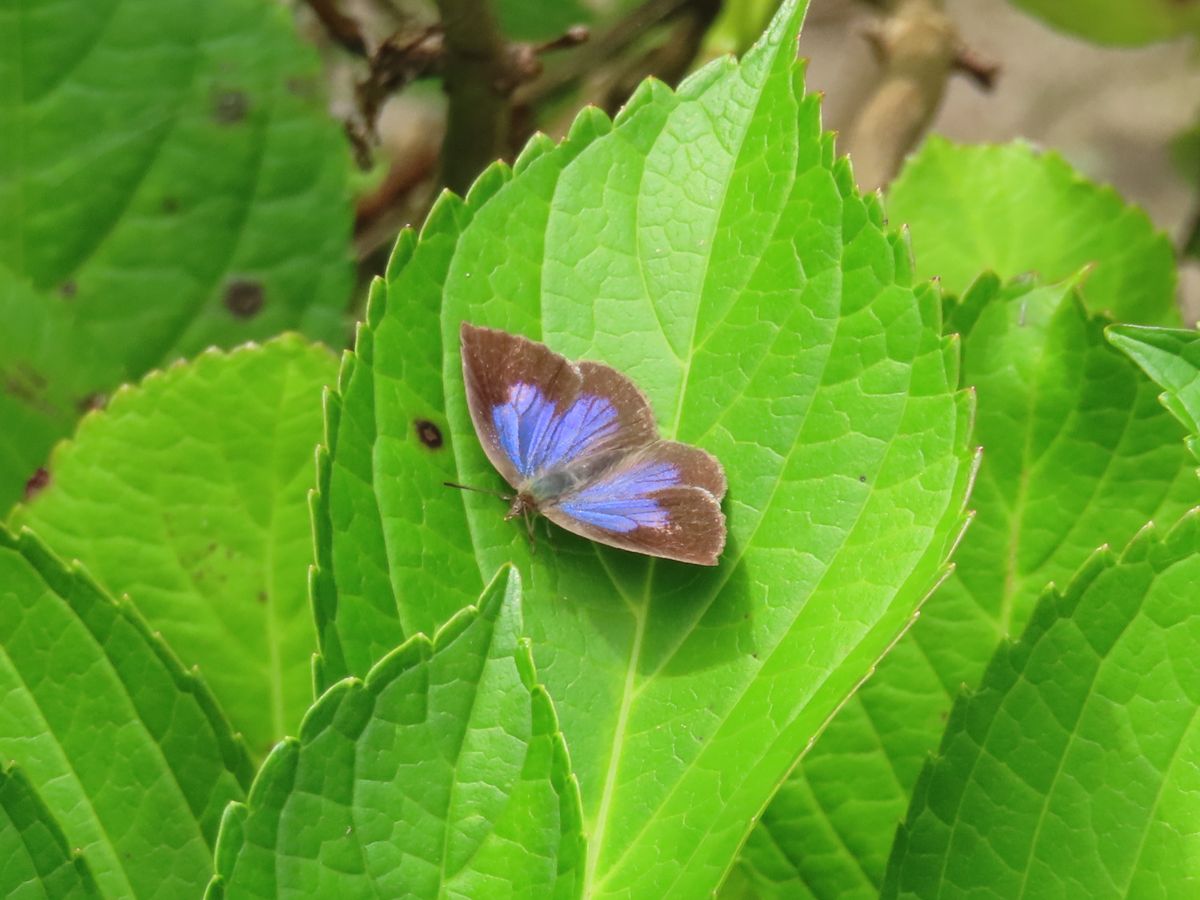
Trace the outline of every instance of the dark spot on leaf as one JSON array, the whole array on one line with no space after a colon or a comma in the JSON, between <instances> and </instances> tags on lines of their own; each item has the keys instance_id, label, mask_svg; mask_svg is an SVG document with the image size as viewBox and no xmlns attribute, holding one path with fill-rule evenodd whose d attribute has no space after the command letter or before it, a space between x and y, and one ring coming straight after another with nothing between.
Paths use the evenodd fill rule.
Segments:
<instances>
[{"instance_id":1,"label":"dark spot on leaf","mask_svg":"<svg viewBox=\"0 0 1200 900\"><path fill-rule=\"evenodd\" d=\"M440 430L434 423L427 420L419 419L414 422L415 430L421 442L427 447L433 450L441 448L444 442L442 434Z\"/></svg>"},{"instance_id":2,"label":"dark spot on leaf","mask_svg":"<svg viewBox=\"0 0 1200 900\"><path fill-rule=\"evenodd\" d=\"M260 590L257 594L256 598L260 604L266 604L268 600L268 596L266 591Z\"/></svg>"},{"instance_id":3,"label":"dark spot on leaf","mask_svg":"<svg viewBox=\"0 0 1200 900\"><path fill-rule=\"evenodd\" d=\"M859 476L858 480L862 483L866 483L867 479L867 475L863 474Z\"/></svg>"},{"instance_id":4,"label":"dark spot on leaf","mask_svg":"<svg viewBox=\"0 0 1200 900\"><path fill-rule=\"evenodd\" d=\"M224 300L224 305L235 317L246 319L254 317L262 309L264 302L264 290L260 282L247 279L235 279L226 286Z\"/></svg>"},{"instance_id":5,"label":"dark spot on leaf","mask_svg":"<svg viewBox=\"0 0 1200 900\"><path fill-rule=\"evenodd\" d=\"M45 378L28 364L24 362L17 362L13 370L0 373L3 383L3 390L10 395L36 408L53 414L54 408L45 402L43 396L47 383Z\"/></svg>"},{"instance_id":6,"label":"dark spot on leaf","mask_svg":"<svg viewBox=\"0 0 1200 900\"><path fill-rule=\"evenodd\" d=\"M40 466L26 482L24 488L24 499L27 503L47 487L50 483L51 477L49 470Z\"/></svg>"},{"instance_id":7,"label":"dark spot on leaf","mask_svg":"<svg viewBox=\"0 0 1200 900\"><path fill-rule=\"evenodd\" d=\"M76 296L78 289L76 282L72 280L68 279L61 284L59 288L59 292L62 297L68 299Z\"/></svg>"},{"instance_id":8,"label":"dark spot on leaf","mask_svg":"<svg viewBox=\"0 0 1200 900\"><path fill-rule=\"evenodd\" d=\"M237 124L245 119L249 108L249 102L247 96L243 91L234 89L223 89L214 91L212 101L212 117L218 124L225 125Z\"/></svg>"},{"instance_id":9,"label":"dark spot on leaf","mask_svg":"<svg viewBox=\"0 0 1200 900\"><path fill-rule=\"evenodd\" d=\"M108 396L102 392L93 392L80 399L77 404L77 408L80 413L86 413L91 411L103 409L107 404Z\"/></svg>"},{"instance_id":10,"label":"dark spot on leaf","mask_svg":"<svg viewBox=\"0 0 1200 900\"><path fill-rule=\"evenodd\" d=\"M288 92L296 96L308 98L314 96L315 92L315 85L313 79L309 78L292 76L286 79L285 83L285 87Z\"/></svg>"},{"instance_id":11,"label":"dark spot on leaf","mask_svg":"<svg viewBox=\"0 0 1200 900\"><path fill-rule=\"evenodd\" d=\"M161 202L162 211L169 214L172 214L178 211L180 206L179 201L175 196L164 196Z\"/></svg>"}]
</instances>

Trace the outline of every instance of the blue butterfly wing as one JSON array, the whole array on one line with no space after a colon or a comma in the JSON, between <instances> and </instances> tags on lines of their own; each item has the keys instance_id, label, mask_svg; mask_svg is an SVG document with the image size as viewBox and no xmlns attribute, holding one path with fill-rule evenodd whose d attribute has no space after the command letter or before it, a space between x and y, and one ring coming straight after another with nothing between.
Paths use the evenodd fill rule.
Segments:
<instances>
[{"instance_id":1,"label":"blue butterfly wing","mask_svg":"<svg viewBox=\"0 0 1200 900\"><path fill-rule=\"evenodd\" d=\"M725 521L719 505L727 486L719 461L698 447L661 440L649 402L632 381L611 367L586 361L574 364L542 344L497 330L463 324L461 330L464 381L472 419L488 459L518 492L533 499L539 511L565 529L601 543L660 557L714 566L725 542Z\"/></svg>"},{"instance_id":2,"label":"blue butterfly wing","mask_svg":"<svg viewBox=\"0 0 1200 900\"><path fill-rule=\"evenodd\" d=\"M464 380L472 420L488 458L509 483L520 492L545 473L581 462L586 457L609 459L657 441L657 426L647 400L629 379L607 366L588 362L573 364L542 344L498 330L481 328L464 323L461 329Z\"/></svg>"},{"instance_id":3,"label":"blue butterfly wing","mask_svg":"<svg viewBox=\"0 0 1200 900\"><path fill-rule=\"evenodd\" d=\"M540 511L559 526L597 542L645 554L697 564L715 565L725 545L726 526L719 502L725 491L724 473L713 456L695 447L661 440L640 450L593 480L540 506Z\"/></svg>"}]
</instances>

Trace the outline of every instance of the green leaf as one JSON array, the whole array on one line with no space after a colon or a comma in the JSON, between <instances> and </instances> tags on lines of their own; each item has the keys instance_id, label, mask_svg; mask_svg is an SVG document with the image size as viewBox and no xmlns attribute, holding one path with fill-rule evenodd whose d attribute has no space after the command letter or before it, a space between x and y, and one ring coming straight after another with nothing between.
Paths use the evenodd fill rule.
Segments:
<instances>
[{"instance_id":1,"label":"green leaf","mask_svg":"<svg viewBox=\"0 0 1200 900\"><path fill-rule=\"evenodd\" d=\"M196 894L207 881L221 813L227 802L241 798L252 773L249 761L210 694L195 675L187 673L126 601L114 602L76 566L66 567L27 530L15 537L0 525L0 759L19 765L65 836L68 846L83 854L104 896L178 898Z\"/></svg>"},{"instance_id":2,"label":"green leaf","mask_svg":"<svg viewBox=\"0 0 1200 900\"><path fill-rule=\"evenodd\" d=\"M365 670L390 642L442 619L503 562L513 559L526 577L525 612L539 673L553 695L580 781L589 851L585 894L702 896L716 888L756 814L821 725L902 630L937 576L959 529L972 460L967 444L969 398L957 392L957 348L940 334L940 301L931 287L912 290L906 244L882 230L879 204L854 193L852 174L820 129L816 98L806 98L793 53L802 5L788 3L765 38L741 64L718 60L673 92L649 81L611 125L594 111L584 112L562 146L536 139L513 167L489 170L464 201L443 197L419 237L403 236L328 410L328 454L322 456L317 521L319 569L313 581L326 680ZM630 374L649 395L665 435L704 446L722 459L729 479L729 547L716 570L667 563L607 549L540 525L536 553L496 498L444 489L445 478L500 489L471 426L463 395L457 334L463 319L531 336L570 356L602 360Z\"/></svg>"},{"instance_id":3,"label":"green leaf","mask_svg":"<svg viewBox=\"0 0 1200 900\"><path fill-rule=\"evenodd\" d=\"M1200 34L1200 10L1195 5L1177 0L1011 0L1014 4L1059 29L1088 39L1096 43L1123 46L1135 46L1165 40L1187 34Z\"/></svg>"},{"instance_id":4,"label":"green leaf","mask_svg":"<svg viewBox=\"0 0 1200 900\"><path fill-rule=\"evenodd\" d=\"M58 823L18 767L9 765L0 769L0 861L0 894L9 900L32 900L39 897L48 900L74 900L100 897L99 890L83 857L72 851Z\"/></svg>"},{"instance_id":5,"label":"green leaf","mask_svg":"<svg viewBox=\"0 0 1200 900\"><path fill-rule=\"evenodd\" d=\"M884 896L1073 896L1086 897L1193 896L1200 876L1195 854L1197 767L1200 762L1200 681L1200 618L1196 614L1196 585L1200 583L1200 510L1192 511L1165 536L1148 526L1117 559L1108 549L1099 551L1063 591L1049 590L1019 642L1000 646L977 692L957 701L937 756L925 766L890 862Z\"/></svg>"},{"instance_id":6,"label":"green leaf","mask_svg":"<svg viewBox=\"0 0 1200 900\"><path fill-rule=\"evenodd\" d=\"M1160 396L1160 402L1184 425L1188 433L1187 442L1194 454L1200 459L1200 332L1192 330L1113 326L1108 331L1109 340L1133 359L1164 391Z\"/></svg>"},{"instance_id":7,"label":"green leaf","mask_svg":"<svg viewBox=\"0 0 1200 900\"><path fill-rule=\"evenodd\" d=\"M590 8L579 0L497 0L496 10L503 33L508 38L527 41L546 40L561 36L570 26L590 23L596 16Z\"/></svg>"},{"instance_id":8,"label":"green leaf","mask_svg":"<svg viewBox=\"0 0 1200 900\"><path fill-rule=\"evenodd\" d=\"M1071 284L1041 287L1023 281L1003 287L993 275L981 279L952 310L947 325L963 334L963 383L977 390L976 438L985 449L972 497L977 514L955 555L955 572L924 606L920 619L837 716L771 804L743 852L741 876L765 896L873 897L878 893L897 821L902 817L923 761L935 748L959 684L977 684L998 640L1020 632L1047 582L1067 580L1101 543L1126 544L1151 517L1174 521L1195 501L1197 484L1176 423L1156 404L1154 385L1104 342L1104 321L1087 316Z\"/></svg>"},{"instance_id":9,"label":"green leaf","mask_svg":"<svg viewBox=\"0 0 1200 900\"><path fill-rule=\"evenodd\" d=\"M352 276L348 253L351 223L344 141L319 98L321 73L316 53L298 41L283 5L255 0L97 0L67 14L62 4L0 4L0 174L0 420L7 425L0 433L0 512L7 510L56 440L68 434L80 413L99 404L119 384L214 344L228 346L293 328L339 345Z\"/></svg>"},{"instance_id":10,"label":"green leaf","mask_svg":"<svg viewBox=\"0 0 1200 900\"><path fill-rule=\"evenodd\" d=\"M14 514L13 523L32 526L59 554L80 559L112 594L129 594L143 614L188 664L199 665L232 721L258 757L298 723L312 699L311 669L314 635L307 607L306 568L312 553L306 501L313 477L313 451L321 436L320 391L336 377L336 361L330 352L293 335L226 353L211 350L190 363L151 375L140 386L119 390L106 410L86 417L73 441L58 446L48 466L49 486Z\"/></svg>"},{"instance_id":11,"label":"green leaf","mask_svg":"<svg viewBox=\"0 0 1200 900\"><path fill-rule=\"evenodd\" d=\"M352 896L565 897L577 894L583 848L578 792L549 695L537 684L528 642L521 637L521 580L515 568L499 573L474 606L454 617L431 641L419 634L379 662L363 681L352 677L332 686L308 712L298 738L280 743L261 769L246 804L232 804L223 821L210 897Z\"/></svg>"},{"instance_id":12,"label":"green leaf","mask_svg":"<svg viewBox=\"0 0 1200 900\"><path fill-rule=\"evenodd\" d=\"M890 189L887 211L892 222L910 226L918 275L940 278L948 291L961 294L980 273L990 269L1005 279L1035 271L1045 283L1072 277L1084 267L1092 267L1081 290L1088 308L1123 321L1153 324L1176 324L1181 320L1176 304L1176 276L1173 250L1166 235L1156 230L1142 210L1125 204L1113 190L1087 181L1056 153L1042 153L1021 142L996 146L957 145L932 135L915 157L911 158Z\"/></svg>"}]
</instances>

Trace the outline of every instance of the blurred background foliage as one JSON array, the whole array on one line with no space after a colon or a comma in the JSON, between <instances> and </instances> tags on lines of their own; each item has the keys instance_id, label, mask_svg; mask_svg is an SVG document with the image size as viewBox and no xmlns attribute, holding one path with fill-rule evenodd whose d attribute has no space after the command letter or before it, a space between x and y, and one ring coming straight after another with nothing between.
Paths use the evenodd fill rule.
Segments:
<instances>
[{"instance_id":1,"label":"blurred background foliage","mask_svg":"<svg viewBox=\"0 0 1200 900\"><path fill-rule=\"evenodd\" d=\"M774 13L778 0L217 0L202 7L176 0L111 0L90 5L0 6L0 132L15 137L0 148L0 417L0 507L39 487L49 451L87 410L102 407L115 387L211 345L227 347L294 328L339 349L348 345L371 278L381 273L400 228L421 223L441 188L465 192L478 172L495 157L511 159L537 130L559 139L584 104L615 112L646 76L673 84L717 54L744 52ZM1058 151L1072 167L1145 210L1179 254L1179 298L1185 324L1200 313L1200 65L1195 58L1200 6L1175 0L1011 0L813 0L797 52L809 60L808 88L824 95L824 125L838 132L863 190L884 187L929 131L963 143L1025 141Z\"/></svg>"}]
</instances>

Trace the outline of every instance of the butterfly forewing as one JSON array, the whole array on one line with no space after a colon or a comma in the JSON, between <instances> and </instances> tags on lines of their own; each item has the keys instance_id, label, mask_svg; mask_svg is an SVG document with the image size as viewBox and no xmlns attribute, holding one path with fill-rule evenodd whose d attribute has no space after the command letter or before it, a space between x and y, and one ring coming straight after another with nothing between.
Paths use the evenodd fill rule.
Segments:
<instances>
[{"instance_id":1,"label":"butterfly forewing","mask_svg":"<svg viewBox=\"0 0 1200 900\"><path fill-rule=\"evenodd\" d=\"M576 365L541 344L497 330L464 324L461 329L465 384L473 422L490 460L513 487L521 490L543 473L575 463L585 456L615 456L648 444L658 437L653 414L644 396L629 379L609 367L587 361Z\"/></svg>"}]
</instances>

